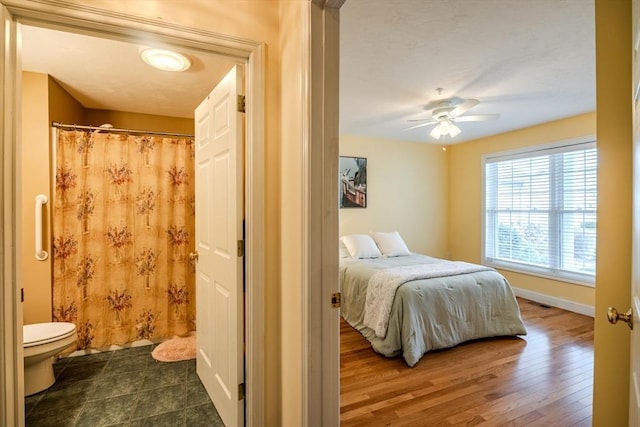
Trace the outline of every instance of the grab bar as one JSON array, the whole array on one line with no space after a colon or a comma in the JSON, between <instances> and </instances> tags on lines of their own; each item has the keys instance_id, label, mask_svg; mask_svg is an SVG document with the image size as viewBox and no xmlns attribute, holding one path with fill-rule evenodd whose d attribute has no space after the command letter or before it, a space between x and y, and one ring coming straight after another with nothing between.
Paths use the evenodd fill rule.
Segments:
<instances>
[{"instance_id":1,"label":"grab bar","mask_svg":"<svg viewBox=\"0 0 640 427\"><path fill-rule=\"evenodd\" d=\"M48 199L46 195L41 194L36 196L35 201L35 259L42 261L48 259L48 253L43 250L43 243L42 228L43 230L42 217L43 205L47 203Z\"/></svg>"}]
</instances>

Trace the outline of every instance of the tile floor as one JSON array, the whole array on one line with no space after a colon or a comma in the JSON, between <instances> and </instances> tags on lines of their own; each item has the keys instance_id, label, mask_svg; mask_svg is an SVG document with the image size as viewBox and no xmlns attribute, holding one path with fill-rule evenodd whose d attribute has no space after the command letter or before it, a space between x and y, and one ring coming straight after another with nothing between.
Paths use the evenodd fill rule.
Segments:
<instances>
[{"instance_id":1,"label":"tile floor","mask_svg":"<svg viewBox=\"0 0 640 427\"><path fill-rule=\"evenodd\" d=\"M54 365L56 383L49 389L25 398L26 427L136 426L171 427L224 426L195 371L195 360L165 363L154 360L151 356L153 345L60 359Z\"/></svg>"}]
</instances>

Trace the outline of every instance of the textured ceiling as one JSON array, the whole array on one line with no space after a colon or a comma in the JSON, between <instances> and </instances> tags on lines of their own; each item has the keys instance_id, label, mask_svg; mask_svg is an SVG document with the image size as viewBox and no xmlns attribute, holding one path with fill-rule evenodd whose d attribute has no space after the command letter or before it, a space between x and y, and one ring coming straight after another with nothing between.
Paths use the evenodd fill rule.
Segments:
<instances>
[{"instance_id":1,"label":"textured ceiling","mask_svg":"<svg viewBox=\"0 0 640 427\"><path fill-rule=\"evenodd\" d=\"M595 44L593 0L392 0L347 0L341 10L340 57L340 103L341 133L412 141L439 142L428 135L433 126L404 130L413 125L407 120L431 117L424 107L436 100L451 97L480 99L481 103L466 114L501 114L496 121L458 123L463 132L450 142L454 143L504 132L595 110ZM436 88L444 88L440 96Z\"/></svg>"},{"instance_id":2,"label":"textured ceiling","mask_svg":"<svg viewBox=\"0 0 640 427\"><path fill-rule=\"evenodd\" d=\"M413 125L408 120L431 117L424 107L444 98L477 98L482 102L466 114L501 114L496 121L458 123L463 132L451 142L461 142L595 110L594 0L347 0L341 10L340 51L340 133L384 138L439 143L428 135L433 126L404 130ZM106 109L193 118L193 110L233 64L226 59L197 52L185 52L193 61L192 69L184 73L173 73L154 70L142 62L138 55L139 45L45 29L23 26L23 69L50 74L87 108Z\"/></svg>"},{"instance_id":3,"label":"textured ceiling","mask_svg":"<svg viewBox=\"0 0 640 427\"><path fill-rule=\"evenodd\" d=\"M143 62L139 55L140 45L35 27L23 26L22 69L28 71L47 73L54 78L86 108L102 109L192 118L196 107L209 93L234 64L218 56L204 54L200 52L182 51L192 62L191 68L185 72L179 73L156 70Z\"/></svg>"}]
</instances>

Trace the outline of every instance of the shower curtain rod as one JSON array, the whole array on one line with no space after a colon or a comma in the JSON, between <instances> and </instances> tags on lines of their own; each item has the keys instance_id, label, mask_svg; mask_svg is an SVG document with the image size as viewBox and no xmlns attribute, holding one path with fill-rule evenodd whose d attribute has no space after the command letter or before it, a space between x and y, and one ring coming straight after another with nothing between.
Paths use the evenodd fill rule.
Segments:
<instances>
[{"instance_id":1,"label":"shower curtain rod","mask_svg":"<svg viewBox=\"0 0 640 427\"><path fill-rule=\"evenodd\" d=\"M58 128L82 129L85 130L99 130L109 132L117 132L132 133L141 134L162 135L171 136L186 137L193 138L195 135L189 134L153 131L137 130L130 129L112 128L94 126L76 125L62 124L58 122L52 122L52 126Z\"/></svg>"}]
</instances>

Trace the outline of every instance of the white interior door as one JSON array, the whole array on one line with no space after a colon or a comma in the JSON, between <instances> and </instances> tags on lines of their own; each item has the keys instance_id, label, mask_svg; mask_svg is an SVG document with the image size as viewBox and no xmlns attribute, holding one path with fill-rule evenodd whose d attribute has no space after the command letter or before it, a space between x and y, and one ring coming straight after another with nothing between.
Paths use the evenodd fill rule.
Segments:
<instances>
[{"instance_id":1,"label":"white interior door","mask_svg":"<svg viewBox=\"0 0 640 427\"><path fill-rule=\"evenodd\" d=\"M640 104L640 59L639 55L640 45L640 0L633 0L633 51L632 55L633 67L633 175L633 211L632 216L633 220L632 231L632 277L631 290L634 327L631 332L629 413L629 426L640 426L640 324L637 320L640 313Z\"/></svg>"},{"instance_id":2,"label":"white interior door","mask_svg":"<svg viewBox=\"0 0 640 427\"><path fill-rule=\"evenodd\" d=\"M244 327L243 292L243 234L243 152L242 115L238 111L237 100L242 88L241 68L236 65L195 110L196 215L196 248L199 258L196 266L197 372L223 421L227 427L244 426L244 352L243 331Z\"/></svg>"}]
</instances>

